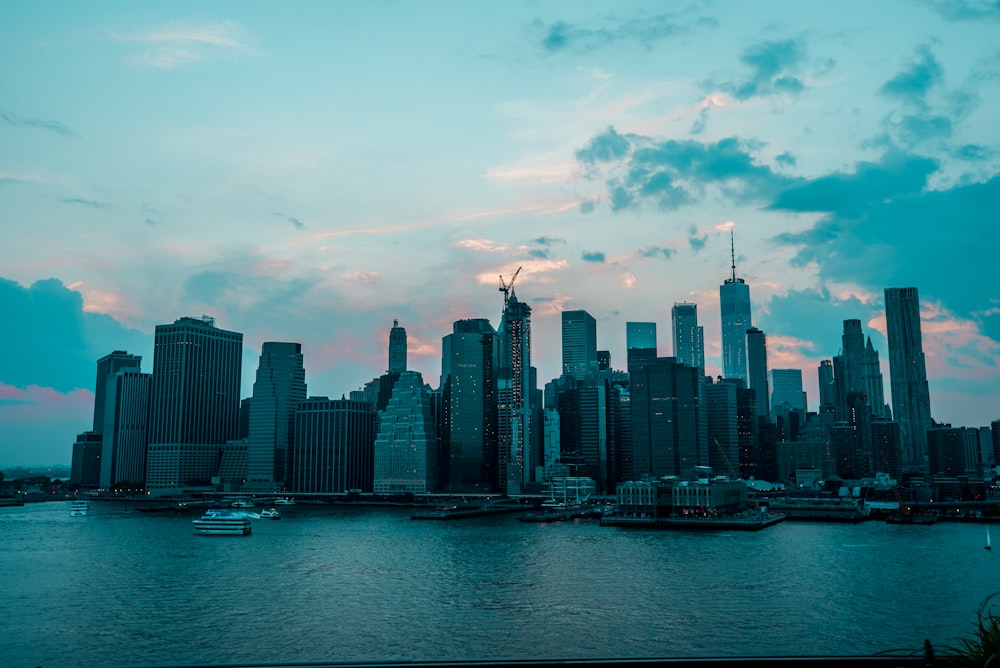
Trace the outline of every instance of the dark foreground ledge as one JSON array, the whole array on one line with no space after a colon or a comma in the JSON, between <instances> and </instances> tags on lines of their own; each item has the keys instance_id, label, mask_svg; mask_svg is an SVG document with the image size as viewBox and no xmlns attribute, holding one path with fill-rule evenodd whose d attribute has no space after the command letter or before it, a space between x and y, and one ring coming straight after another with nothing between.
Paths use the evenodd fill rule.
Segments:
<instances>
[{"instance_id":1,"label":"dark foreground ledge","mask_svg":"<svg viewBox=\"0 0 1000 668\"><path fill-rule=\"evenodd\" d=\"M202 664L188 664L176 666L158 666L155 668L529 668L537 666L554 666L596 668L664 666L668 668L754 668L802 666L809 668L927 668L948 666L950 657L944 656L937 659L921 654L909 655L845 656L755 657L578 659L524 659L465 661L461 660L447 661L367 661L280 663Z\"/></svg>"}]
</instances>

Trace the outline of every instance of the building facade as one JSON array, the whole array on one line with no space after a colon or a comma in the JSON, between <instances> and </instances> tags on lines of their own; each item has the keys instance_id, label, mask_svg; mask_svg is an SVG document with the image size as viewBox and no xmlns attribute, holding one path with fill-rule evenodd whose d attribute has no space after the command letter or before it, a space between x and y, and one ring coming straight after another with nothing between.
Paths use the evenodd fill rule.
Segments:
<instances>
[{"instance_id":1,"label":"building facade","mask_svg":"<svg viewBox=\"0 0 1000 668\"><path fill-rule=\"evenodd\" d=\"M380 414L374 448L374 476L373 489L376 494L423 493L437 490L437 442L431 404L430 392L424 384L421 374L411 371L402 371L396 383L386 409Z\"/></svg>"},{"instance_id":2,"label":"building facade","mask_svg":"<svg viewBox=\"0 0 1000 668\"><path fill-rule=\"evenodd\" d=\"M914 287L885 289L886 320L893 416L900 425L902 440L904 465L926 470L927 464L927 430L931 428L931 412L920 319L918 290Z\"/></svg>"},{"instance_id":3,"label":"building facade","mask_svg":"<svg viewBox=\"0 0 1000 668\"><path fill-rule=\"evenodd\" d=\"M277 491L283 488L291 473L294 438L295 411L298 403L306 399L307 389L301 344L288 342L264 342L262 347L251 399L249 405L249 427L248 431L246 485L248 490L264 492Z\"/></svg>"}]
</instances>

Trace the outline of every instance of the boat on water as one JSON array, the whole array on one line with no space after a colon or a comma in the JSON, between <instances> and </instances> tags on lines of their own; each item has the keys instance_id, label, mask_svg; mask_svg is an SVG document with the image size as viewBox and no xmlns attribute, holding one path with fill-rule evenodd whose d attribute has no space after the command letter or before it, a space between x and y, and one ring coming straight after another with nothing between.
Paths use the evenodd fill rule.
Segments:
<instances>
[{"instance_id":1,"label":"boat on water","mask_svg":"<svg viewBox=\"0 0 1000 668\"><path fill-rule=\"evenodd\" d=\"M231 507L236 508L253 508L254 504L252 500L248 499L239 499L231 502Z\"/></svg>"},{"instance_id":2,"label":"boat on water","mask_svg":"<svg viewBox=\"0 0 1000 668\"><path fill-rule=\"evenodd\" d=\"M273 502L277 505L295 505L296 503L295 498L278 498Z\"/></svg>"},{"instance_id":3,"label":"boat on water","mask_svg":"<svg viewBox=\"0 0 1000 668\"><path fill-rule=\"evenodd\" d=\"M87 500L72 500L70 503L70 516L86 516L90 507L90 502Z\"/></svg>"},{"instance_id":4,"label":"boat on water","mask_svg":"<svg viewBox=\"0 0 1000 668\"><path fill-rule=\"evenodd\" d=\"M919 514L914 514L898 513L886 517L885 522L889 524L931 525L937 523L937 517L933 515Z\"/></svg>"},{"instance_id":5,"label":"boat on water","mask_svg":"<svg viewBox=\"0 0 1000 668\"><path fill-rule=\"evenodd\" d=\"M192 521L194 525L194 533L198 535L249 535L251 531L251 523L249 518L244 515L232 513L225 509L209 509L203 516Z\"/></svg>"},{"instance_id":6,"label":"boat on water","mask_svg":"<svg viewBox=\"0 0 1000 668\"><path fill-rule=\"evenodd\" d=\"M260 516L261 519L274 519L276 520L281 519L281 514L277 509L273 508L269 508L261 511Z\"/></svg>"},{"instance_id":7,"label":"boat on water","mask_svg":"<svg viewBox=\"0 0 1000 668\"><path fill-rule=\"evenodd\" d=\"M986 541L985 546L984 546L986 550L991 550L991 541L990 536L989 529L987 526L986 531Z\"/></svg>"}]
</instances>

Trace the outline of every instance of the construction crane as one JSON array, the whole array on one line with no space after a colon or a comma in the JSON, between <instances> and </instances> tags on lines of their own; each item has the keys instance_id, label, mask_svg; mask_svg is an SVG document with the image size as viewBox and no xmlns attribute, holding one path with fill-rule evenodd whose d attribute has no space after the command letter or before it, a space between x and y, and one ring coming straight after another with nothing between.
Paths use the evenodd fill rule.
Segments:
<instances>
[{"instance_id":1,"label":"construction crane","mask_svg":"<svg viewBox=\"0 0 1000 668\"><path fill-rule=\"evenodd\" d=\"M736 480L740 477L736 472L733 467L729 459L725 450L716 438L712 438L719 451L728 469L731 479Z\"/></svg>"},{"instance_id":2,"label":"construction crane","mask_svg":"<svg viewBox=\"0 0 1000 668\"><path fill-rule=\"evenodd\" d=\"M497 289L504 293L504 308L506 309L508 304L509 298L513 293L513 285L522 268L519 266L509 281L510 282L505 282L502 275L499 276L500 287Z\"/></svg>"}]
</instances>

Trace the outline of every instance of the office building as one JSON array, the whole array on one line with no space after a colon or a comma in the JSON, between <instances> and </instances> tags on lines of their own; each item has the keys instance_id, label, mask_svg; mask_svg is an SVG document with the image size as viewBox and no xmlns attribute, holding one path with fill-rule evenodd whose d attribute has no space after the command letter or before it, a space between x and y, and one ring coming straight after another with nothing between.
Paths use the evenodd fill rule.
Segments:
<instances>
[{"instance_id":1,"label":"office building","mask_svg":"<svg viewBox=\"0 0 1000 668\"><path fill-rule=\"evenodd\" d=\"M692 303L675 303L671 309L674 355L680 363L704 370L704 346L703 327L698 325L697 314L697 305Z\"/></svg>"},{"instance_id":2,"label":"office building","mask_svg":"<svg viewBox=\"0 0 1000 668\"><path fill-rule=\"evenodd\" d=\"M867 397L869 407L876 418L891 419L891 411L885 401L883 376L881 370L878 352L872 344L870 336L866 344L863 378L864 391Z\"/></svg>"},{"instance_id":3,"label":"office building","mask_svg":"<svg viewBox=\"0 0 1000 668\"><path fill-rule=\"evenodd\" d=\"M128 368L141 369L141 356L129 354L125 351L117 350L97 360L97 369L95 387L95 401L92 432L102 433L105 420L104 406L106 399L106 387L109 378L121 369Z\"/></svg>"},{"instance_id":4,"label":"office building","mask_svg":"<svg viewBox=\"0 0 1000 668\"><path fill-rule=\"evenodd\" d=\"M102 431L102 446L100 487L105 490L120 489L140 490L145 488L146 478L147 440L150 392L152 380L151 374L143 373L137 368L126 368L120 369L106 380L105 420Z\"/></svg>"},{"instance_id":5,"label":"office building","mask_svg":"<svg viewBox=\"0 0 1000 668\"><path fill-rule=\"evenodd\" d=\"M770 415L766 337L763 331L755 327L751 327L746 331L747 343L748 379L747 386L755 392L757 412L758 416L766 418Z\"/></svg>"},{"instance_id":6,"label":"office building","mask_svg":"<svg viewBox=\"0 0 1000 668\"><path fill-rule=\"evenodd\" d=\"M598 369L596 334L596 320L585 310L562 311L561 318L562 374L567 377L582 380L596 373Z\"/></svg>"},{"instance_id":7,"label":"office building","mask_svg":"<svg viewBox=\"0 0 1000 668\"><path fill-rule=\"evenodd\" d=\"M835 407L836 394L833 360L822 360L818 368L818 388L820 412L824 412L827 407Z\"/></svg>"},{"instance_id":8,"label":"office building","mask_svg":"<svg viewBox=\"0 0 1000 668\"><path fill-rule=\"evenodd\" d=\"M288 482L292 466L295 413L297 404L307 398L303 357L300 343L284 342L264 342L262 347L249 407L249 431L247 445L246 487L249 491L262 492L280 491L283 487L282 483Z\"/></svg>"},{"instance_id":9,"label":"office building","mask_svg":"<svg viewBox=\"0 0 1000 668\"><path fill-rule=\"evenodd\" d=\"M738 406L738 385L730 382L709 382L704 385L704 393L707 418L708 462L716 475L726 475L734 479L740 477L740 448Z\"/></svg>"},{"instance_id":10,"label":"office building","mask_svg":"<svg viewBox=\"0 0 1000 668\"><path fill-rule=\"evenodd\" d=\"M496 332L487 319L457 320L453 325L453 332L442 339L442 370L441 379L442 425L441 429L442 441L441 455L447 460L441 463L441 468L447 471L447 490L454 493L499 491L498 461L497 392L497 370L499 350L499 340Z\"/></svg>"},{"instance_id":11,"label":"office building","mask_svg":"<svg viewBox=\"0 0 1000 668\"><path fill-rule=\"evenodd\" d=\"M626 322L627 369L631 369L632 365L638 360L653 359L657 358L657 344L656 323L650 322Z\"/></svg>"},{"instance_id":12,"label":"office building","mask_svg":"<svg viewBox=\"0 0 1000 668\"><path fill-rule=\"evenodd\" d=\"M806 408L806 395L802 388L802 375L800 369L773 369L768 371L768 383L771 390L770 404L772 414L791 411L799 411L805 418Z\"/></svg>"},{"instance_id":13,"label":"office building","mask_svg":"<svg viewBox=\"0 0 1000 668\"><path fill-rule=\"evenodd\" d=\"M78 434L72 449L70 485L80 488L95 488L99 486L101 471L101 456L103 440L103 435L92 431L88 431Z\"/></svg>"},{"instance_id":14,"label":"office building","mask_svg":"<svg viewBox=\"0 0 1000 668\"><path fill-rule=\"evenodd\" d=\"M918 290L914 286L909 288L885 288L885 303L893 418L900 424L902 439L904 465L926 470L927 462L927 430L931 428L931 415L929 393L922 342Z\"/></svg>"},{"instance_id":15,"label":"office building","mask_svg":"<svg viewBox=\"0 0 1000 668\"><path fill-rule=\"evenodd\" d=\"M431 403L430 391L424 384L420 372L402 371L394 386L390 400L378 420L378 429L374 447L374 476L373 489L376 494L425 493L437 490L437 441Z\"/></svg>"},{"instance_id":16,"label":"office building","mask_svg":"<svg viewBox=\"0 0 1000 668\"><path fill-rule=\"evenodd\" d=\"M742 278L737 278L735 270L735 254L733 248L731 274L720 287L721 330L722 340L723 371L725 378L737 378L747 381L746 332L752 326L749 287Z\"/></svg>"},{"instance_id":17,"label":"office building","mask_svg":"<svg viewBox=\"0 0 1000 668\"><path fill-rule=\"evenodd\" d=\"M405 328L399 326L398 320L394 320L389 336L388 357L388 373L400 373L407 370L407 338Z\"/></svg>"},{"instance_id":18,"label":"office building","mask_svg":"<svg viewBox=\"0 0 1000 668\"><path fill-rule=\"evenodd\" d=\"M291 491L309 493L346 493L352 491L373 492L374 467L373 457L376 423L376 412L371 402L348 399L331 400L326 397L310 397L298 403L295 412L294 453L292 459Z\"/></svg>"},{"instance_id":19,"label":"office building","mask_svg":"<svg viewBox=\"0 0 1000 668\"><path fill-rule=\"evenodd\" d=\"M531 417L532 378L531 369L531 309L529 305L519 301L512 291L505 303L500 328L500 348L497 390L498 408L498 469L500 490L508 494L520 494L531 479L535 457L531 450L533 444Z\"/></svg>"}]
</instances>

